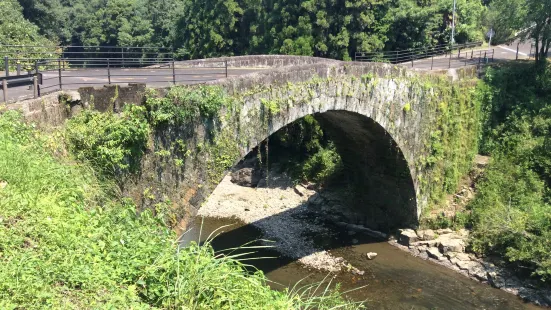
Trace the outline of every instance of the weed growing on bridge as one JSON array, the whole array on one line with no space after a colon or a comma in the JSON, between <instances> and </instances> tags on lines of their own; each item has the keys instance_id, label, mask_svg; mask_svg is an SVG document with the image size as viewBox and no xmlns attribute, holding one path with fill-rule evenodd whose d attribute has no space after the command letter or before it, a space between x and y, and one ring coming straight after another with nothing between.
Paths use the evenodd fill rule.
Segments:
<instances>
[{"instance_id":1,"label":"weed growing on bridge","mask_svg":"<svg viewBox=\"0 0 551 310\"><path fill-rule=\"evenodd\" d=\"M112 184L98 180L96 173L86 164L76 164L67 158L51 154L47 138L23 123L19 113L11 111L0 115L0 309L22 308L27 309L149 309L153 308L172 309L328 309L336 308L357 309L358 305L345 303L336 291L314 296L297 291L281 292L270 290L261 271L248 275L244 265L233 257L215 253L208 243L201 246L194 244L186 248L179 248L174 234L150 211L136 212L136 206L127 200L118 198L111 192ZM94 122L100 121L97 115L82 116L96 118Z\"/></svg>"},{"instance_id":2,"label":"weed growing on bridge","mask_svg":"<svg viewBox=\"0 0 551 310\"><path fill-rule=\"evenodd\" d=\"M75 155L78 160L85 160L90 162L96 170L110 176L120 176L138 170L141 158L144 153L151 129L146 120L146 112L143 107L132 105L126 105L122 114L104 113L90 110L86 110L68 121L65 131L69 149Z\"/></svg>"},{"instance_id":3,"label":"weed growing on bridge","mask_svg":"<svg viewBox=\"0 0 551 310\"><path fill-rule=\"evenodd\" d=\"M146 106L148 119L153 126L157 126L162 124L167 125L183 124L190 121L199 116L209 119L214 117L222 107L226 107L231 105L231 97L227 96L225 92L221 87L213 86L200 86L196 87L176 86L170 88L165 96L160 96L155 89L148 89L144 106Z\"/></svg>"}]
</instances>

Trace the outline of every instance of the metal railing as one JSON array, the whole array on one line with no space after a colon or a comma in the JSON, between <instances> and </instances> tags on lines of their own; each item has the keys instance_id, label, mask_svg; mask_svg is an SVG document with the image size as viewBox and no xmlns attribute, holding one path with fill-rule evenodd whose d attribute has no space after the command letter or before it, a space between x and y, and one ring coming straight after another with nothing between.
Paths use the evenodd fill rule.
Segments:
<instances>
[{"instance_id":1,"label":"metal railing","mask_svg":"<svg viewBox=\"0 0 551 310\"><path fill-rule=\"evenodd\" d=\"M356 61L383 62L396 64L403 63L413 63L418 60L432 58L437 58L440 56L448 56L448 58L452 58L456 53L459 58L465 49L472 49L482 45L482 42L473 42L471 43L448 45L439 45L431 47L424 47L393 51L369 52L356 52L354 59Z\"/></svg>"},{"instance_id":2,"label":"metal railing","mask_svg":"<svg viewBox=\"0 0 551 310\"><path fill-rule=\"evenodd\" d=\"M39 59L27 58L15 58L9 59L19 63L32 63L33 69L22 75L19 69L16 75L10 74L9 67L5 66L5 75L0 77L4 102L8 102L9 96L8 88L14 88L27 85L32 87L32 94L26 94L26 98L33 97L39 97L44 94L60 90L74 89L87 86L138 83L146 83L150 85L175 85L179 83L193 84L228 77L228 66L227 61L214 63L210 66L204 65L200 68L178 68L178 63L172 58L86 58L43 58ZM21 100L21 93L27 92L19 88L17 92Z\"/></svg>"}]
</instances>

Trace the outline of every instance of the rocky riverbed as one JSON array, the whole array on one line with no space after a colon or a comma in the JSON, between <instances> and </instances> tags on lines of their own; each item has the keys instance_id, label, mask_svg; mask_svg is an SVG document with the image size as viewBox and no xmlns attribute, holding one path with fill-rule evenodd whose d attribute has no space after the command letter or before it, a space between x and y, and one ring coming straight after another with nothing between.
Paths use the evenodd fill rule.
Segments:
<instances>
[{"instance_id":1,"label":"rocky riverbed","mask_svg":"<svg viewBox=\"0 0 551 310\"><path fill-rule=\"evenodd\" d=\"M482 282L516 295L526 300L542 306L551 306L551 289L543 288L538 281L530 279L520 279L504 266L503 262L480 258L473 254L464 252L468 243L469 231L464 229L453 231L449 229L429 230L422 230L402 229L396 238L391 238L390 243L417 257L434 262L456 271L476 281Z\"/></svg>"},{"instance_id":2,"label":"rocky riverbed","mask_svg":"<svg viewBox=\"0 0 551 310\"><path fill-rule=\"evenodd\" d=\"M247 167L241 167L226 176L199 211L198 215L211 218L234 219L253 226L261 230L264 238L271 241L264 243L274 246L283 256L298 260L304 267L331 272L348 272L362 276L364 271L352 266L343 258L332 254L315 240L336 239L335 231L326 226L328 222L342 230L347 231L352 244L357 244L354 234L364 234L383 240L417 257L442 265L476 281L484 283L516 295L537 305L551 306L551 291L541 287L537 281L526 279L520 279L505 267L503 263L480 258L471 253L465 253L470 231L463 229L454 232L450 229L424 230L401 229L395 237L365 227L358 223L350 223L355 215L342 206L342 193L326 190L318 192L313 185L294 185L290 177L283 173L277 173L275 169L266 175ZM377 253L365 253L366 260L377 259Z\"/></svg>"},{"instance_id":3,"label":"rocky riverbed","mask_svg":"<svg viewBox=\"0 0 551 310\"><path fill-rule=\"evenodd\" d=\"M251 224L262 231L265 238L270 240L269 245L273 245L282 254L288 257L296 259L307 267L336 273L344 268L356 273L362 273L362 271L350 266L343 258L334 256L316 244L311 236L324 236L324 238L333 238L333 232L324 225L324 221L310 205L309 201L316 200L317 192L302 185L293 185L291 178L284 173L271 173L261 178L257 177L251 169L245 168L236 171L232 174L227 175L199 211L198 216L217 218L235 218L246 224Z\"/></svg>"}]
</instances>

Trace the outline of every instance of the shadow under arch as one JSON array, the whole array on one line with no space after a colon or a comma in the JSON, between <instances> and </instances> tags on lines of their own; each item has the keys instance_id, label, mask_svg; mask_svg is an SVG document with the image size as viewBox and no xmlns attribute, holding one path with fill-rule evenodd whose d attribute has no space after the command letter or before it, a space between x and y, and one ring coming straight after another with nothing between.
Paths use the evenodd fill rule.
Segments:
<instances>
[{"instance_id":1,"label":"shadow under arch","mask_svg":"<svg viewBox=\"0 0 551 310\"><path fill-rule=\"evenodd\" d=\"M341 157L349 184L353 185L355 195L353 199L351 207L364 217L360 221L370 227L378 230L389 231L397 228L412 227L418 225L416 193L409 166L400 148L392 137L382 126L372 119L358 113L342 110L329 110L325 112L313 114L314 118L318 121L334 143Z\"/></svg>"}]
</instances>

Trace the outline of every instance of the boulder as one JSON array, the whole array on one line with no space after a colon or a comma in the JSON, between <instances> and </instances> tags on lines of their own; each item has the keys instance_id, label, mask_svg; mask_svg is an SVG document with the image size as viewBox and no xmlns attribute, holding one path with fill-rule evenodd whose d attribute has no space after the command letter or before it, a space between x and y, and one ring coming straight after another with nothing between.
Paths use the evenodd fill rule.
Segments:
<instances>
[{"instance_id":1,"label":"boulder","mask_svg":"<svg viewBox=\"0 0 551 310\"><path fill-rule=\"evenodd\" d=\"M444 254L448 252L463 252L464 250L464 244L463 240L459 239L442 239L440 242L439 246L438 246L440 251Z\"/></svg>"},{"instance_id":2,"label":"boulder","mask_svg":"<svg viewBox=\"0 0 551 310\"><path fill-rule=\"evenodd\" d=\"M421 230L417 231L417 234L421 240L426 241L430 240L434 240L436 237L436 235L434 231L430 229L425 229L427 230Z\"/></svg>"},{"instance_id":3,"label":"boulder","mask_svg":"<svg viewBox=\"0 0 551 310\"><path fill-rule=\"evenodd\" d=\"M262 177L261 173L256 170L252 168L242 168L231 173L231 182L241 186L256 187Z\"/></svg>"},{"instance_id":4,"label":"boulder","mask_svg":"<svg viewBox=\"0 0 551 310\"><path fill-rule=\"evenodd\" d=\"M414 230L410 229L403 229L400 233L398 240L399 243L405 246L408 246L418 241L418 237Z\"/></svg>"},{"instance_id":5,"label":"boulder","mask_svg":"<svg viewBox=\"0 0 551 310\"><path fill-rule=\"evenodd\" d=\"M485 281L487 280L487 274L485 269L480 263L473 261L457 261L456 264L461 270L464 270L468 272L470 276L472 276L480 280Z\"/></svg>"},{"instance_id":6,"label":"boulder","mask_svg":"<svg viewBox=\"0 0 551 310\"><path fill-rule=\"evenodd\" d=\"M439 248L433 247L429 247L426 252L428 256L428 257L439 260L443 258L443 256L438 249Z\"/></svg>"}]
</instances>

